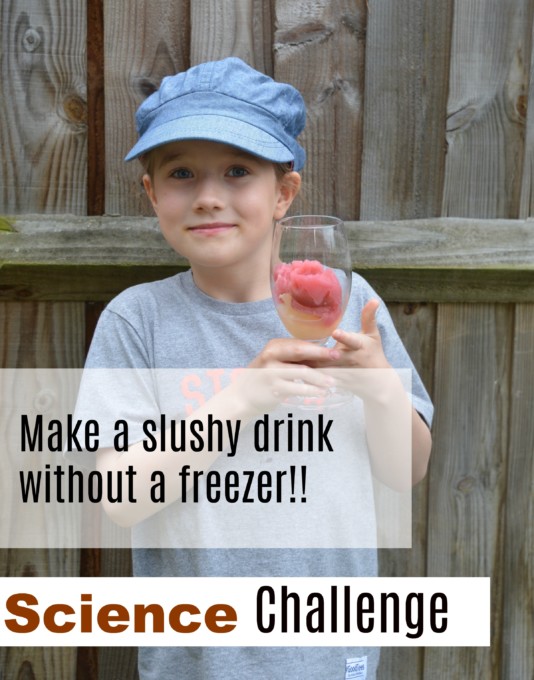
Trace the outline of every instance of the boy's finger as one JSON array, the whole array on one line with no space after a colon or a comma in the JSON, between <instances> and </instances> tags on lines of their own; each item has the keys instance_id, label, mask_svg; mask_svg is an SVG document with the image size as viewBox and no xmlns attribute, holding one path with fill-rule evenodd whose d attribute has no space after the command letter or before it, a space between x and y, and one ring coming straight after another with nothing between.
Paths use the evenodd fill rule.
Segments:
<instances>
[{"instance_id":1,"label":"boy's finger","mask_svg":"<svg viewBox=\"0 0 534 680\"><path fill-rule=\"evenodd\" d=\"M279 339L269 342L257 359L249 367L261 366L270 366L295 363L307 363L317 361L331 361L339 358L341 352L336 348L327 348L308 341L287 338L289 339Z\"/></svg>"},{"instance_id":2,"label":"boy's finger","mask_svg":"<svg viewBox=\"0 0 534 680\"><path fill-rule=\"evenodd\" d=\"M366 303L362 311L361 318L361 332L367 335L379 335L376 319L376 314L380 304L378 300L372 299Z\"/></svg>"},{"instance_id":3,"label":"boy's finger","mask_svg":"<svg viewBox=\"0 0 534 680\"><path fill-rule=\"evenodd\" d=\"M365 344L365 340L362 333L349 332L337 329L333 332L332 337L339 343L341 343L340 347L344 346L346 348L353 350L359 350L363 348Z\"/></svg>"},{"instance_id":4,"label":"boy's finger","mask_svg":"<svg viewBox=\"0 0 534 680\"><path fill-rule=\"evenodd\" d=\"M338 359L340 355L339 348L330 348L318 345L311 342L302 341L294 344L292 347L288 348L283 360L286 362L305 363L308 361L326 361Z\"/></svg>"}]
</instances>

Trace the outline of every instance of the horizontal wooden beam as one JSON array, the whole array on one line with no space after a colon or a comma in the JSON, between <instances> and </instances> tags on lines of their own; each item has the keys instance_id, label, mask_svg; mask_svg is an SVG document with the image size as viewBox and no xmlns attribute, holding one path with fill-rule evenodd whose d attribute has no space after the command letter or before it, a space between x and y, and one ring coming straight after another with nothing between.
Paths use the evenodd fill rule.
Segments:
<instances>
[{"instance_id":1,"label":"horizontal wooden beam","mask_svg":"<svg viewBox=\"0 0 534 680\"><path fill-rule=\"evenodd\" d=\"M386 300L413 302L534 302L534 220L484 220L453 218L436 218L407 221L369 222L347 222L354 270L362 274ZM187 262L170 249L162 237L154 218L132 217L91 217L39 215L25 215L0 219L0 299L59 300L108 300L126 287L145 281L162 278L188 267Z\"/></svg>"}]
</instances>

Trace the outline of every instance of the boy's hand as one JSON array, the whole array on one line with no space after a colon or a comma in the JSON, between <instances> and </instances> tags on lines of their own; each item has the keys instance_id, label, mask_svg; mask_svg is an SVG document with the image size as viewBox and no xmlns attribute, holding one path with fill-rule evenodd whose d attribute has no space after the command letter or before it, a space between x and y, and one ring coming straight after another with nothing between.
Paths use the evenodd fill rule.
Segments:
<instances>
[{"instance_id":1,"label":"boy's hand","mask_svg":"<svg viewBox=\"0 0 534 680\"><path fill-rule=\"evenodd\" d=\"M364 399L380 400L382 396L390 391L392 381L399 382L384 353L379 330L376 321L376 315L379 305L379 300L372 299L364 306L361 316L361 332L348 332L338 329L331 335L336 341L335 349L340 356L336 359L332 359L326 362L315 362L314 366L335 379L335 384L342 389L347 390ZM391 370L355 371L351 369L389 369Z\"/></svg>"},{"instance_id":2,"label":"boy's hand","mask_svg":"<svg viewBox=\"0 0 534 680\"><path fill-rule=\"evenodd\" d=\"M261 368L300 367L300 370L304 370L308 366L317 364L323 362L327 365L339 359L341 355L337 348L328 348L303 340L292 338L277 338L269 341L257 357L250 363L249 368Z\"/></svg>"},{"instance_id":3,"label":"boy's hand","mask_svg":"<svg viewBox=\"0 0 534 680\"><path fill-rule=\"evenodd\" d=\"M391 368L384 353L380 335L376 320L376 315L380 302L373 298L364 306L361 316L361 329L359 333L349 332L338 329L331 335L337 342L335 348L340 354L339 360L331 361L328 365L349 368Z\"/></svg>"},{"instance_id":4,"label":"boy's hand","mask_svg":"<svg viewBox=\"0 0 534 680\"><path fill-rule=\"evenodd\" d=\"M339 349L322 347L309 342L291 338L279 338L270 341L240 376L235 386L239 390L236 396L253 409L262 412L275 407L286 399L293 396L310 397L322 397L335 382L332 377L311 367L315 363L330 365L340 358Z\"/></svg>"}]
</instances>

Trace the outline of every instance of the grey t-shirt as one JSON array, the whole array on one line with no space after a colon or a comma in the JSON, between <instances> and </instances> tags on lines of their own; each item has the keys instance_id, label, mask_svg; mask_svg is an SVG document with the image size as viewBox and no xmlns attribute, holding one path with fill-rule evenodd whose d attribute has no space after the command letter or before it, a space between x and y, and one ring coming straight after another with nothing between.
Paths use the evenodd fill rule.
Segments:
<instances>
[{"instance_id":1,"label":"grey t-shirt","mask_svg":"<svg viewBox=\"0 0 534 680\"><path fill-rule=\"evenodd\" d=\"M271 299L239 304L223 302L209 297L196 287L191 271L164 280L136 286L125 291L110 303L101 315L85 366L90 368L227 369L247 366L271 338L288 336L276 313ZM161 680L165 678L179 678L184 680L268 678L272 680L346 680L347 659L365 659L367 666L366 680L375 678L379 655L377 648L298 648L239 648L151 647L139 649L139 670L141 680ZM352 577L377 575L376 551L372 549L154 549L133 549L133 567L135 576L197 576L268 577L283 576ZM377 318L385 353L392 367L412 369L412 403L429 425L433 416L432 404L394 327L386 308L382 302ZM378 296L362 278L355 274L350 300L341 325L345 330L359 331L362 308L369 299ZM150 520L134 528L133 540L150 530ZM192 404L200 398L194 389L188 389ZM165 520L172 523L172 508Z\"/></svg>"}]
</instances>

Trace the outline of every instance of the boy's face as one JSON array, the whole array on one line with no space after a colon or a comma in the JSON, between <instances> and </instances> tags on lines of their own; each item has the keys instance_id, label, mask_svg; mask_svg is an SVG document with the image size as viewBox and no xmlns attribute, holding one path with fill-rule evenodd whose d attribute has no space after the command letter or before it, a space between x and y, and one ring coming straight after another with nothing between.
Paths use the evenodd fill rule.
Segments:
<instances>
[{"instance_id":1,"label":"boy's face","mask_svg":"<svg viewBox=\"0 0 534 680\"><path fill-rule=\"evenodd\" d=\"M264 274L270 259L273 220L283 217L301 185L298 173L289 173L293 179L278 181L273 163L253 156L234 147L214 142L194 140L166 144L155 150L152 179L147 174L143 179L145 188L157 215L163 235L171 247L189 260L193 269L230 267L234 270L241 265L254 272L260 270Z\"/></svg>"}]
</instances>

